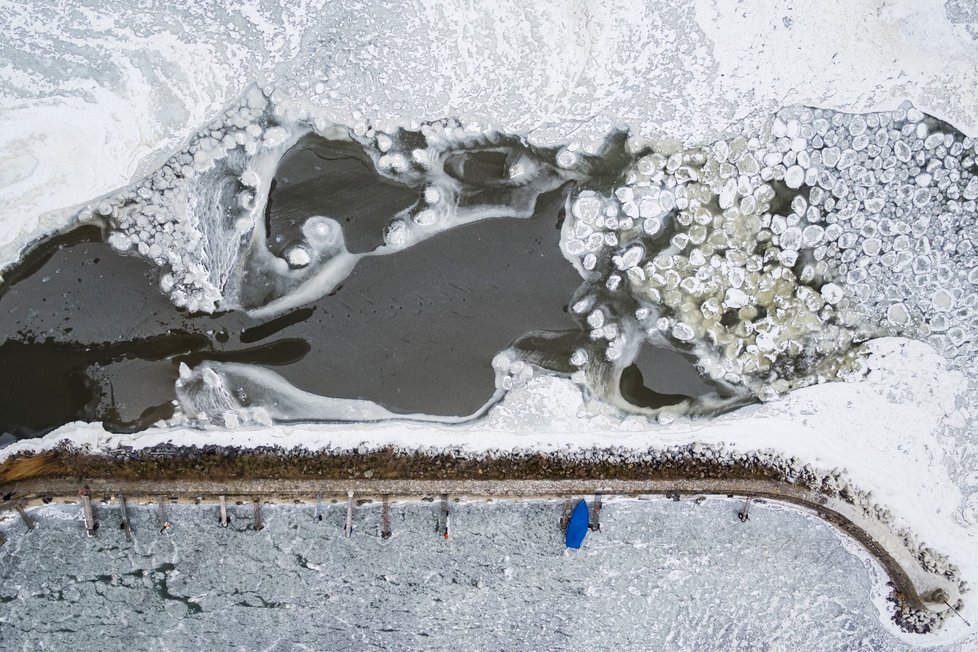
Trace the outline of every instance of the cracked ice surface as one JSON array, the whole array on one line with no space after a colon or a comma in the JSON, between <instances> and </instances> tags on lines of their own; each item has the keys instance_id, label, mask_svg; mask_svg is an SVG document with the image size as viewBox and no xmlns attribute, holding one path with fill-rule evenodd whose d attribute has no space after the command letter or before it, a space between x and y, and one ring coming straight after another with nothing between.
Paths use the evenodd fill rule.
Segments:
<instances>
[{"instance_id":1,"label":"cracked ice surface","mask_svg":"<svg viewBox=\"0 0 978 652\"><path fill-rule=\"evenodd\" d=\"M564 555L558 525L562 503L545 501L452 504L451 539L445 543L435 535L437 503L392 504L392 539L378 537L379 505L358 507L353 538L343 539L345 504L327 506L322 523L315 520L313 506L265 506L265 530L251 531L251 505L233 507L231 528L218 528L217 507L170 506L167 514L175 527L161 535L154 507L130 507L136 541L125 543L114 509L96 503L96 518L103 522L97 538L86 538L78 506L50 506L32 510L40 528L25 535L18 521L8 520L1 527L10 540L0 554L1 645L6 649L198 649L205 645L254 649L481 649L558 649L573 643L593 649L757 649L776 639L784 648L898 650L909 647L879 620L885 577L881 569L822 522L791 509L755 503L746 525L735 518L741 502L712 498L701 504L660 500L611 500L601 510L602 532L590 535L583 550Z\"/></svg>"}]
</instances>

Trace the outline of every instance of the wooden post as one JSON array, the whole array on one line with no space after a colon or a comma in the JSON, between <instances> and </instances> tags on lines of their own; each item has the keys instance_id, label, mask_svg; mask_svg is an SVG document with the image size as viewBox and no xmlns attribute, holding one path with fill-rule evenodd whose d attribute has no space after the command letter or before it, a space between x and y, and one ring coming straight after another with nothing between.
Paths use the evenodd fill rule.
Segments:
<instances>
[{"instance_id":1,"label":"wooden post","mask_svg":"<svg viewBox=\"0 0 978 652\"><path fill-rule=\"evenodd\" d=\"M132 541L132 531L128 513L128 507L126 498L120 494L119 498L120 510L120 528L124 531L127 541Z\"/></svg>"},{"instance_id":2,"label":"wooden post","mask_svg":"<svg viewBox=\"0 0 978 652\"><path fill-rule=\"evenodd\" d=\"M390 526L389 505L389 496L385 493L382 500L382 526L381 535L384 540L389 539L392 535Z\"/></svg>"},{"instance_id":3,"label":"wooden post","mask_svg":"<svg viewBox=\"0 0 978 652\"><path fill-rule=\"evenodd\" d=\"M257 531L263 530L264 526L262 517L261 504L261 498L256 496L254 503L254 529Z\"/></svg>"},{"instance_id":4,"label":"wooden post","mask_svg":"<svg viewBox=\"0 0 978 652\"><path fill-rule=\"evenodd\" d=\"M26 527L28 531L35 529L37 526L36 524L23 508L20 504L15 504L14 507L17 512L21 518Z\"/></svg>"},{"instance_id":5,"label":"wooden post","mask_svg":"<svg viewBox=\"0 0 978 652\"><path fill-rule=\"evenodd\" d=\"M600 513L602 506L602 498L600 492L596 492L594 498L591 510L589 512L590 517L589 530L594 531L600 531Z\"/></svg>"},{"instance_id":6,"label":"wooden post","mask_svg":"<svg viewBox=\"0 0 978 652\"><path fill-rule=\"evenodd\" d=\"M348 493L348 500L346 521L345 530L345 537L349 539L352 535L353 527L353 511L354 507L353 500L354 493L351 489Z\"/></svg>"},{"instance_id":7,"label":"wooden post","mask_svg":"<svg viewBox=\"0 0 978 652\"><path fill-rule=\"evenodd\" d=\"M751 501L751 496L747 496L743 509L738 513L738 517L741 522L747 522L749 519L749 508Z\"/></svg>"},{"instance_id":8,"label":"wooden post","mask_svg":"<svg viewBox=\"0 0 978 652\"><path fill-rule=\"evenodd\" d=\"M964 622L971 629L971 623L961 615L955 607L953 607L945 598L944 604Z\"/></svg>"},{"instance_id":9,"label":"wooden post","mask_svg":"<svg viewBox=\"0 0 978 652\"><path fill-rule=\"evenodd\" d=\"M83 512L86 530L89 537L94 537L98 526L95 522L90 497L90 491L87 486L78 491L81 498L83 508Z\"/></svg>"},{"instance_id":10,"label":"wooden post","mask_svg":"<svg viewBox=\"0 0 978 652\"><path fill-rule=\"evenodd\" d=\"M560 527L562 531L566 531L567 526L569 521L573 505L573 501L569 498L565 498L564 502L562 515L560 519Z\"/></svg>"},{"instance_id":11,"label":"wooden post","mask_svg":"<svg viewBox=\"0 0 978 652\"><path fill-rule=\"evenodd\" d=\"M229 525L229 520L225 495L219 495L220 515L220 520L219 520L221 528L227 528Z\"/></svg>"},{"instance_id":12,"label":"wooden post","mask_svg":"<svg viewBox=\"0 0 978 652\"><path fill-rule=\"evenodd\" d=\"M164 499L163 495L159 495L157 500L160 524L161 526L160 531L161 533L172 527L172 524L167 520Z\"/></svg>"},{"instance_id":13,"label":"wooden post","mask_svg":"<svg viewBox=\"0 0 978 652\"><path fill-rule=\"evenodd\" d=\"M438 526L438 532L445 540L449 539L449 513L448 494L441 494L441 503Z\"/></svg>"}]
</instances>

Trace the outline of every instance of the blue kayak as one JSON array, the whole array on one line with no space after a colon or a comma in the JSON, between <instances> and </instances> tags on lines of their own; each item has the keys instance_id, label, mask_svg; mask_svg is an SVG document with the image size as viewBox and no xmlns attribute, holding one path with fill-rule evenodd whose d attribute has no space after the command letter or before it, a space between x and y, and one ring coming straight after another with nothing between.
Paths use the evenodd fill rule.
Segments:
<instances>
[{"instance_id":1,"label":"blue kayak","mask_svg":"<svg viewBox=\"0 0 978 652\"><path fill-rule=\"evenodd\" d=\"M586 502L583 498L578 503L574 509L568 521L565 533L565 540L567 548L580 548L589 529L589 510Z\"/></svg>"}]
</instances>

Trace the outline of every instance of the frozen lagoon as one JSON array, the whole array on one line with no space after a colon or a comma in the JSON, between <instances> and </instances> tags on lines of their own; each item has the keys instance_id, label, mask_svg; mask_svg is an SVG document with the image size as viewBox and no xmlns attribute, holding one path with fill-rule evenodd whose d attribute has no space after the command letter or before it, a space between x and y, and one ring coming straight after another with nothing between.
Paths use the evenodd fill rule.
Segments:
<instances>
[{"instance_id":1,"label":"frozen lagoon","mask_svg":"<svg viewBox=\"0 0 978 652\"><path fill-rule=\"evenodd\" d=\"M565 553L558 524L561 501L452 503L451 538L446 542L435 535L438 503L392 503L392 539L380 538L380 504L358 506L352 539L344 539L345 503L328 505L321 522L314 519L315 505L265 505L263 531L252 530L252 505L234 506L231 528L219 528L216 506L168 506L173 528L161 534L155 506L129 507L135 535L131 544L118 529L117 509L96 502L96 516L103 524L96 538L86 537L79 505L46 506L31 511L40 526L28 534L14 514L0 525L9 542L0 549L0 603L0 645L5 649L226 649L270 650L419 649L700 649L900 650L911 647L881 617L885 575L878 565L821 521L790 508L754 503L748 523L737 520L740 500L708 499L703 502L619 499L606 502L601 512L602 532L589 534L583 550Z\"/></svg>"}]
</instances>

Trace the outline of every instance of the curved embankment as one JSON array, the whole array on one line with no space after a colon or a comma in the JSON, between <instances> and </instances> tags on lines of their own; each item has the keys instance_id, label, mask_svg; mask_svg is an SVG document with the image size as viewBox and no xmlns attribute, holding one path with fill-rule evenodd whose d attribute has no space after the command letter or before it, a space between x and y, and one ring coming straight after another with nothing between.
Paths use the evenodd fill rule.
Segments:
<instances>
[{"instance_id":1,"label":"curved embankment","mask_svg":"<svg viewBox=\"0 0 978 652\"><path fill-rule=\"evenodd\" d=\"M125 496L130 499L159 496L195 502L225 496L229 499L264 500L315 500L317 496L346 498L351 491L359 499L379 498L383 496L418 497L446 494L456 497L537 498L600 494L605 496L661 494L751 496L791 504L821 518L859 543L878 560L892 581L899 614L908 610L935 616L942 622L950 605L959 602L960 592L957 583L944 575L926 571L897 534L853 504L785 481L743 478L657 479L585 479L343 479L310 480L254 479L181 479L132 480L44 478L29 478L5 483L0 489L3 495L2 508L54 500L77 502L80 490L87 488L93 498L107 500L114 496Z\"/></svg>"}]
</instances>

